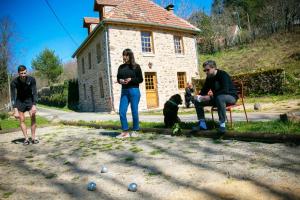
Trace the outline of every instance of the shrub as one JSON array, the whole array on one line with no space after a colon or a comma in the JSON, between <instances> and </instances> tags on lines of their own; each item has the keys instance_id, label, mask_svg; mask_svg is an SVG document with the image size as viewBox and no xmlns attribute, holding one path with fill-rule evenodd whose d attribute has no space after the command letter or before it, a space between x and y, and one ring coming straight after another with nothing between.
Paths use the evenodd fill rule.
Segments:
<instances>
[{"instance_id":1,"label":"shrub","mask_svg":"<svg viewBox=\"0 0 300 200\"><path fill-rule=\"evenodd\" d=\"M73 80L69 80L68 83L68 108L72 110L77 110L79 109L78 104L79 106L79 95L78 80L74 79Z\"/></svg>"},{"instance_id":2,"label":"shrub","mask_svg":"<svg viewBox=\"0 0 300 200\"><path fill-rule=\"evenodd\" d=\"M276 94L274 95L282 94L285 92L287 92L286 87L287 87L285 79L285 71L282 69L271 69L273 70L269 70L252 73L242 74L232 76L232 80L236 80L243 81L244 85L244 90L246 95L255 95ZM196 91L200 91L204 84L205 79L194 79L193 82L196 88Z\"/></svg>"},{"instance_id":3,"label":"shrub","mask_svg":"<svg viewBox=\"0 0 300 200\"><path fill-rule=\"evenodd\" d=\"M78 82L77 80L68 80L61 84L56 84L46 88L42 88L38 93L38 102L45 105L59 107L63 107L68 106L68 108L74 110L78 110L79 99Z\"/></svg>"},{"instance_id":4,"label":"shrub","mask_svg":"<svg viewBox=\"0 0 300 200\"><path fill-rule=\"evenodd\" d=\"M0 112L0 119L3 120L9 118L9 114L6 112Z\"/></svg>"},{"instance_id":5,"label":"shrub","mask_svg":"<svg viewBox=\"0 0 300 200\"><path fill-rule=\"evenodd\" d=\"M273 94L277 95L279 94L283 94L284 90L284 75L285 73L283 69L271 69L273 70L269 70L252 73L235 75L231 77L234 80L238 80L243 81L244 85L245 94L248 95L258 95Z\"/></svg>"}]
</instances>

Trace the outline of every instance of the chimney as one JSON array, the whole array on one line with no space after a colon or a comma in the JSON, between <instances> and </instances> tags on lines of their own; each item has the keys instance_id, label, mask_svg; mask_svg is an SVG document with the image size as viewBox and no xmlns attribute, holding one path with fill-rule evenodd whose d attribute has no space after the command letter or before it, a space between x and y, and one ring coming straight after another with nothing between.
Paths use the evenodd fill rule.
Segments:
<instances>
[{"instance_id":1,"label":"chimney","mask_svg":"<svg viewBox=\"0 0 300 200\"><path fill-rule=\"evenodd\" d=\"M165 7L166 10L172 12L174 11L174 5L173 4L169 4L169 5Z\"/></svg>"}]
</instances>

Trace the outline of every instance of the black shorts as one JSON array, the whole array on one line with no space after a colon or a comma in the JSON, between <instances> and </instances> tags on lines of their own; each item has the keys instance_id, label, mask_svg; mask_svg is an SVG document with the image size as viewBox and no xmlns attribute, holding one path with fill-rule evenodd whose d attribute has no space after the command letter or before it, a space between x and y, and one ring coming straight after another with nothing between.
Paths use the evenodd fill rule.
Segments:
<instances>
[{"instance_id":1,"label":"black shorts","mask_svg":"<svg viewBox=\"0 0 300 200\"><path fill-rule=\"evenodd\" d=\"M30 111L33 105L33 103L31 99L29 100L20 101L22 100L16 100L16 108L19 110L17 111L23 112Z\"/></svg>"}]
</instances>

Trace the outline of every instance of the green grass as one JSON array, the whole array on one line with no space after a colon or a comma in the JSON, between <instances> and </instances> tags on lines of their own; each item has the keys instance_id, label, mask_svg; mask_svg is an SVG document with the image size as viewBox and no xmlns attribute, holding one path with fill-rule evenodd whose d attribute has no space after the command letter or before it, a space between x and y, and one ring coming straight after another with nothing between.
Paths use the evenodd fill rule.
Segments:
<instances>
[{"instance_id":1,"label":"green grass","mask_svg":"<svg viewBox=\"0 0 300 200\"><path fill-rule=\"evenodd\" d=\"M9 198L14 192L15 191L11 192L6 192L3 194L3 198Z\"/></svg>"},{"instance_id":2,"label":"green grass","mask_svg":"<svg viewBox=\"0 0 300 200\"><path fill-rule=\"evenodd\" d=\"M284 134L288 133L295 134L300 134L300 123L287 122L287 123L279 121L269 121L267 122L252 122L248 123L242 122L235 122L234 125L233 130L237 132L265 132L277 134L279 133Z\"/></svg>"},{"instance_id":3,"label":"green grass","mask_svg":"<svg viewBox=\"0 0 300 200\"><path fill-rule=\"evenodd\" d=\"M245 122L238 122L234 121L233 123L233 127L229 130L237 133L250 132L262 132L266 133L283 134L300 134L300 123L293 122L289 122L285 123L278 120L273 120L275 121L255 122L250 121L249 123ZM160 122L140 122L140 127L143 128L164 128L164 123ZM180 124L180 125L182 129L186 129L191 130L192 128L193 127L197 125L197 122L184 122ZM114 122L107 121L103 122L97 122L98 124L105 125L115 125L120 126L120 122ZM207 121L207 124L210 129L213 129L213 127L217 127L216 123L211 121ZM88 126L92 122L82 122L79 124ZM137 150L134 148L132 148L133 151Z\"/></svg>"},{"instance_id":4,"label":"green grass","mask_svg":"<svg viewBox=\"0 0 300 200\"><path fill-rule=\"evenodd\" d=\"M157 149L152 151L148 154L153 155L158 155L163 153L165 151L161 149Z\"/></svg>"},{"instance_id":5,"label":"green grass","mask_svg":"<svg viewBox=\"0 0 300 200\"><path fill-rule=\"evenodd\" d=\"M134 161L134 157L130 156L126 157L125 160L124 158L125 162L130 162Z\"/></svg>"},{"instance_id":6,"label":"green grass","mask_svg":"<svg viewBox=\"0 0 300 200\"><path fill-rule=\"evenodd\" d=\"M0 121L0 125L2 128L2 130L7 130L12 129L19 128L19 120L13 119L12 119L8 118L10 119L5 119ZM49 122L46 118L39 116L37 116L36 121L37 125L45 125L49 123ZM26 117L26 121L25 122L28 128L29 126L30 128L30 118L28 117Z\"/></svg>"},{"instance_id":7,"label":"green grass","mask_svg":"<svg viewBox=\"0 0 300 200\"><path fill-rule=\"evenodd\" d=\"M143 149L136 146L134 146L129 149L129 150L134 153L138 153L142 151L143 151Z\"/></svg>"},{"instance_id":8,"label":"green grass","mask_svg":"<svg viewBox=\"0 0 300 200\"><path fill-rule=\"evenodd\" d=\"M210 55L200 55L200 61L201 63L209 59L215 60L220 69L223 69L227 71L231 74L235 74L246 73L276 68L282 68L300 78L300 62L299 58L300 50L300 29L296 29L296 31L292 33L281 33L275 34L270 37L256 40L255 42L250 44L236 47L220 52ZM204 72L200 69L200 76L205 78Z\"/></svg>"},{"instance_id":9,"label":"green grass","mask_svg":"<svg viewBox=\"0 0 300 200\"><path fill-rule=\"evenodd\" d=\"M148 176L156 176L161 175L161 172L151 171L152 172L148 172Z\"/></svg>"},{"instance_id":10,"label":"green grass","mask_svg":"<svg viewBox=\"0 0 300 200\"><path fill-rule=\"evenodd\" d=\"M268 95L260 97L246 97L245 102L248 103L254 103L258 102L263 103L277 103L281 101L294 100L299 100L299 104L300 102L300 95L288 94L286 95Z\"/></svg>"},{"instance_id":11,"label":"green grass","mask_svg":"<svg viewBox=\"0 0 300 200\"><path fill-rule=\"evenodd\" d=\"M51 179L57 177L57 174L53 173L48 173L43 176L47 179Z\"/></svg>"},{"instance_id":12,"label":"green grass","mask_svg":"<svg viewBox=\"0 0 300 200\"><path fill-rule=\"evenodd\" d=\"M59 107L50 106L42 104L37 104L38 109L40 107L41 108L54 109L63 111L72 112L74 111L72 110L71 110L66 106L61 108Z\"/></svg>"}]
</instances>

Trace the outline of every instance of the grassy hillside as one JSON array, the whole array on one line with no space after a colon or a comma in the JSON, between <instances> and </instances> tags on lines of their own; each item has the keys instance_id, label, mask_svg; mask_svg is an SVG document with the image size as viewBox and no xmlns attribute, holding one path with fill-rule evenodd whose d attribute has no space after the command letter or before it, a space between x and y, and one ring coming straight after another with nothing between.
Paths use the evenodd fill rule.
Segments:
<instances>
[{"instance_id":1,"label":"grassy hillside","mask_svg":"<svg viewBox=\"0 0 300 200\"><path fill-rule=\"evenodd\" d=\"M287 72L291 72L293 74L298 78L300 78L300 28L293 33L280 33L273 35L268 38L260 39L256 40L254 43L232 48L212 55L200 55L200 63L202 63L206 60L211 59L216 61L219 68L227 71L233 74L237 74L251 72L268 69L277 68L284 68ZM204 74L202 71L202 66L201 65L200 76L204 78Z\"/></svg>"}]
</instances>

